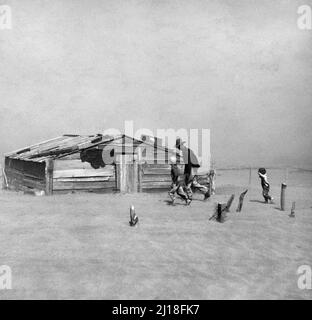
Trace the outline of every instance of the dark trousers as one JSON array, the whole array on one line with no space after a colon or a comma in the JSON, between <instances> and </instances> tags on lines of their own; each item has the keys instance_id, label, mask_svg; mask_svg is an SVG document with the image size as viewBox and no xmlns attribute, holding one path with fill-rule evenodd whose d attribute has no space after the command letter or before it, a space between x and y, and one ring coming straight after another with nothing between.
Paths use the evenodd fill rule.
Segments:
<instances>
[{"instance_id":1,"label":"dark trousers","mask_svg":"<svg viewBox=\"0 0 312 320\"><path fill-rule=\"evenodd\" d=\"M184 191L182 185L178 183L172 183L171 188L169 192L169 195L173 198L171 199L175 199L175 194L177 193L184 201L188 200L188 196L187 195Z\"/></svg>"},{"instance_id":2,"label":"dark trousers","mask_svg":"<svg viewBox=\"0 0 312 320\"><path fill-rule=\"evenodd\" d=\"M263 191L262 193L266 203L270 200L272 200L271 196L269 195L270 187L271 186L263 186Z\"/></svg>"}]
</instances>

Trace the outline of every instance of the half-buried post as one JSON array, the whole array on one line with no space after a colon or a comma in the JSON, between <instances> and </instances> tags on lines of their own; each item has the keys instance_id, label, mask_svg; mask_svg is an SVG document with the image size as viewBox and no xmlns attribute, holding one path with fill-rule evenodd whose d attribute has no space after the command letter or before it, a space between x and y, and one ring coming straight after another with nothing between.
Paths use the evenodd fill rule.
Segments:
<instances>
[{"instance_id":1,"label":"half-buried post","mask_svg":"<svg viewBox=\"0 0 312 320\"><path fill-rule=\"evenodd\" d=\"M137 224L139 219L138 218L138 217L135 212L135 209L133 205L131 205L130 208L130 219L129 223L131 227L132 225L132 227L136 225Z\"/></svg>"},{"instance_id":2,"label":"half-buried post","mask_svg":"<svg viewBox=\"0 0 312 320\"><path fill-rule=\"evenodd\" d=\"M285 197L286 189L287 185L284 183L282 183L281 186L281 193L280 202L281 210L284 211L285 209Z\"/></svg>"},{"instance_id":3,"label":"half-buried post","mask_svg":"<svg viewBox=\"0 0 312 320\"><path fill-rule=\"evenodd\" d=\"M290 217L295 217L295 203L293 200L291 210Z\"/></svg>"}]
</instances>

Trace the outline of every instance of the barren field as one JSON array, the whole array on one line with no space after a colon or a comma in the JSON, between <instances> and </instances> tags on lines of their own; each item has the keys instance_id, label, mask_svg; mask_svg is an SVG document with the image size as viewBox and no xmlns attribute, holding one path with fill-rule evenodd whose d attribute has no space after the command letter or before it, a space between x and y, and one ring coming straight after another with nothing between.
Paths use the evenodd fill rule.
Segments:
<instances>
[{"instance_id":1,"label":"barren field","mask_svg":"<svg viewBox=\"0 0 312 320\"><path fill-rule=\"evenodd\" d=\"M300 290L297 285L297 270L300 265L312 265L312 173L307 171L290 171L287 178L286 211L279 211L280 182L284 181L284 172L276 170L268 170L272 193L275 198L275 204L264 204L256 172L253 172L251 185L245 199L242 212L236 213L238 196L248 185L248 171L241 170L218 171L217 182L217 194L207 201L202 201L203 196L196 192L193 203L187 208L179 199L175 206L169 205L167 193L155 193L131 195L111 194L76 194L36 197L8 191L0 191L0 265L9 265L12 270L12 290L0 290L0 299L238 299L312 299L312 290ZM225 202L233 192L236 196L226 220L223 224L209 220L218 201ZM129 208L133 203L140 220L139 225L133 228L129 227ZM291 201L296 201L296 218L289 218Z\"/></svg>"}]
</instances>

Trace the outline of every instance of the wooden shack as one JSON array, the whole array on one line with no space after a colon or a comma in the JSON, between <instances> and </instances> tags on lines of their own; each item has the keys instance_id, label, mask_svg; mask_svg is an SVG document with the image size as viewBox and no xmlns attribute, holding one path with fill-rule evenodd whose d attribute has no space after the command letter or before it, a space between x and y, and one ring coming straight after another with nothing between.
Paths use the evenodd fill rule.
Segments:
<instances>
[{"instance_id":1,"label":"wooden shack","mask_svg":"<svg viewBox=\"0 0 312 320\"><path fill-rule=\"evenodd\" d=\"M143 192L155 190L168 190L171 184L169 157L175 155L183 166L182 160L176 150L166 148L160 145L158 140L154 138L155 144L145 137L145 141L132 138L125 135L108 136L98 135L85 136L75 135L65 135L18 150L5 155L5 165L3 177L3 185L8 189L24 191L44 191L46 195L62 193L83 192ZM204 173L199 177L201 183L208 184L208 174Z\"/></svg>"}]
</instances>

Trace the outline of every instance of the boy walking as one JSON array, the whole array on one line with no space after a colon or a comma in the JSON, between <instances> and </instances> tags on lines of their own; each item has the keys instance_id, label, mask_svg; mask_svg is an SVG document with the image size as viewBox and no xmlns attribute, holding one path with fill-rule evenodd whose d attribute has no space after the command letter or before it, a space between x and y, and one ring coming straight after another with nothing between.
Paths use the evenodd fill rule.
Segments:
<instances>
[{"instance_id":1,"label":"boy walking","mask_svg":"<svg viewBox=\"0 0 312 320\"><path fill-rule=\"evenodd\" d=\"M264 168L259 168L258 173L259 177L261 180L261 184L263 192L262 193L266 204L269 200L271 204L273 201L273 196L272 198L269 194L270 189L270 185L268 182L266 171L266 169Z\"/></svg>"},{"instance_id":2,"label":"boy walking","mask_svg":"<svg viewBox=\"0 0 312 320\"><path fill-rule=\"evenodd\" d=\"M171 167L171 174L172 182L170 191L168 193L171 199L173 204L175 200L175 194L177 193L186 203L186 205L190 205L191 201L183 189L183 179L179 178L184 175L182 175L177 165L175 156L170 157Z\"/></svg>"}]
</instances>

